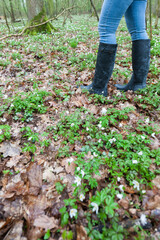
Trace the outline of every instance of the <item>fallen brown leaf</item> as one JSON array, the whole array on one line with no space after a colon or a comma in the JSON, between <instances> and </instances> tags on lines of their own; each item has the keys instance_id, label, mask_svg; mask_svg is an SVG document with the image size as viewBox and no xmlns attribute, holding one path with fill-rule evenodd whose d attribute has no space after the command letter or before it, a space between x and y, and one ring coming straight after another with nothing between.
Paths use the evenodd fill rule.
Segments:
<instances>
[{"instance_id":1,"label":"fallen brown leaf","mask_svg":"<svg viewBox=\"0 0 160 240\"><path fill-rule=\"evenodd\" d=\"M9 142L3 142L0 146L0 152L4 154L3 155L4 158L10 156L8 157L13 157L19 155L20 155L21 151L20 147L19 147L15 144L13 144Z\"/></svg>"},{"instance_id":2,"label":"fallen brown leaf","mask_svg":"<svg viewBox=\"0 0 160 240\"><path fill-rule=\"evenodd\" d=\"M53 217L49 217L45 215L40 215L42 216L37 217L34 221L33 225L37 227L44 228L45 230L49 229L58 228L58 220L57 220Z\"/></svg>"},{"instance_id":3,"label":"fallen brown leaf","mask_svg":"<svg viewBox=\"0 0 160 240\"><path fill-rule=\"evenodd\" d=\"M33 165L32 163L28 169L28 173L29 185L29 193L33 195L38 195L39 192L41 187L42 187L42 174L41 167L35 163Z\"/></svg>"}]
</instances>

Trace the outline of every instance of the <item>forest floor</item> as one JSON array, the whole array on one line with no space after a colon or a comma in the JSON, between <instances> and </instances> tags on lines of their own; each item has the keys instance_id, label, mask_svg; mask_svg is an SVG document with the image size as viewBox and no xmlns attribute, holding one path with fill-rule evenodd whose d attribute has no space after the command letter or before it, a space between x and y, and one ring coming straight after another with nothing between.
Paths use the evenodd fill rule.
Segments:
<instances>
[{"instance_id":1,"label":"forest floor","mask_svg":"<svg viewBox=\"0 0 160 240\"><path fill-rule=\"evenodd\" d=\"M123 20L120 25L117 34L118 49L114 71L108 87L108 97L89 94L76 87L82 84L90 84L93 78L98 44L97 22L94 18L87 16L75 16L62 27L63 18L55 22L58 31L50 35L43 34L4 39L0 44L0 165L0 239L9 240L67 239L88 240L109 239L113 240L130 239L160 239L160 121L160 54L159 31L153 28L153 39L151 43L151 64L147 82L147 87L142 91L121 93L114 86L115 82L126 83L130 78L132 69L131 62L131 40ZM4 24L0 24L0 38L8 32ZM15 29L20 27L17 22Z\"/></svg>"}]
</instances>

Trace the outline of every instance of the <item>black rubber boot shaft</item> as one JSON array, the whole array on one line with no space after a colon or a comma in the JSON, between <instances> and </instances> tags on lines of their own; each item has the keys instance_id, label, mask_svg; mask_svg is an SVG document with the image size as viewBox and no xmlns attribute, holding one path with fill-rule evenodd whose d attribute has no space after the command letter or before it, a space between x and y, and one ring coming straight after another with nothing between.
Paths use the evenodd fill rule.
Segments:
<instances>
[{"instance_id":1,"label":"black rubber boot shaft","mask_svg":"<svg viewBox=\"0 0 160 240\"><path fill-rule=\"evenodd\" d=\"M116 86L118 90L124 90L122 91L132 90L134 91L145 88L146 86L146 81L149 69L150 63L150 39L146 39L144 40L136 40L132 42L132 61L133 73L130 81L125 85L116 84L115 86Z\"/></svg>"},{"instance_id":2,"label":"black rubber boot shaft","mask_svg":"<svg viewBox=\"0 0 160 240\"><path fill-rule=\"evenodd\" d=\"M88 86L81 86L82 89L86 89L91 93L107 96L107 85L109 81L113 71L116 54L117 46L117 44L110 44L100 43L99 46L96 65L94 78L92 84L91 84Z\"/></svg>"}]
</instances>

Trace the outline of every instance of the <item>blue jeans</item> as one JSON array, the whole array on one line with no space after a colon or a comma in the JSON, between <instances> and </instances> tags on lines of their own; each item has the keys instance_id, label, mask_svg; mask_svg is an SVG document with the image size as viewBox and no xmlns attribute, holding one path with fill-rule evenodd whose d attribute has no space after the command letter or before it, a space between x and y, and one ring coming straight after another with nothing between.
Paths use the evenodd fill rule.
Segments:
<instances>
[{"instance_id":1,"label":"blue jeans","mask_svg":"<svg viewBox=\"0 0 160 240\"><path fill-rule=\"evenodd\" d=\"M145 21L145 14L147 2L147 0L104 0L104 2L102 8L98 27L100 38L100 42L108 44L116 44L116 31L120 22L120 21L124 14L129 33L131 34L132 41L137 40L144 39L148 39L148 36L146 32Z\"/></svg>"}]
</instances>

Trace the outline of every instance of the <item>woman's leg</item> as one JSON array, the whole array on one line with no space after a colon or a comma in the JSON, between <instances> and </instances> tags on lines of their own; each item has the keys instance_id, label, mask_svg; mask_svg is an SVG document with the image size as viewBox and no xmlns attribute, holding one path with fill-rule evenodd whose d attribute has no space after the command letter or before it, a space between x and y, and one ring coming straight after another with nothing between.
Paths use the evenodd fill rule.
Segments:
<instances>
[{"instance_id":1,"label":"woman's leg","mask_svg":"<svg viewBox=\"0 0 160 240\"><path fill-rule=\"evenodd\" d=\"M99 30L100 40L101 43L112 44L116 44L116 38L115 34L118 27L120 21L123 16L128 8L133 2L135 0L104 0L103 6L101 12L98 29Z\"/></svg>"},{"instance_id":2,"label":"woman's leg","mask_svg":"<svg viewBox=\"0 0 160 240\"><path fill-rule=\"evenodd\" d=\"M130 90L136 91L137 90L142 89L146 87L146 81L149 69L150 63L150 39L148 39L148 36L146 32L145 23L145 13L147 2L147 0L134 0L132 4L130 5L125 14L125 17L128 29L131 35L132 41L132 63L133 73L131 79L128 84L124 85L116 84L117 89L125 91Z\"/></svg>"},{"instance_id":3,"label":"woman's leg","mask_svg":"<svg viewBox=\"0 0 160 240\"><path fill-rule=\"evenodd\" d=\"M148 39L148 36L146 31L145 20L145 13L147 4L147 0L134 0L125 13L125 18L128 29L131 35L132 41L143 39Z\"/></svg>"}]
</instances>

